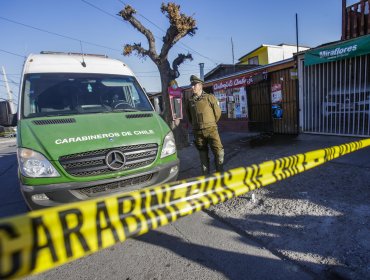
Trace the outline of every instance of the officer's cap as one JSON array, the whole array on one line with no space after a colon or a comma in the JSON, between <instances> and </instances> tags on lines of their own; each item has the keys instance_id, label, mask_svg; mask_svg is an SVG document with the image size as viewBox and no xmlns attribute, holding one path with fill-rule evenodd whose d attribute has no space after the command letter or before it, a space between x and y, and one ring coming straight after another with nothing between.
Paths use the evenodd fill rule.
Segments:
<instances>
[{"instance_id":1,"label":"officer's cap","mask_svg":"<svg viewBox=\"0 0 370 280\"><path fill-rule=\"evenodd\" d=\"M191 84L193 85L197 83L202 83L202 84L205 82L196 76L195 75L191 75L190 80Z\"/></svg>"}]
</instances>

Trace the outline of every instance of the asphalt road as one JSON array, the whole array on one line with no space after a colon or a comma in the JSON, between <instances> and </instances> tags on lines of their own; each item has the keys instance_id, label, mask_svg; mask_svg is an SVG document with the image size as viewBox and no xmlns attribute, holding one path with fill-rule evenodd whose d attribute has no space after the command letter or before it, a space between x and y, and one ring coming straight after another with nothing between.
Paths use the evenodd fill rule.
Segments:
<instances>
[{"instance_id":1,"label":"asphalt road","mask_svg":"<svg viewBox=\"0 0 370 280\"><path fill-rule=\"evenodd\" d=\"M255 202L250 193L215 206L205 212L197 213L140 237L132 239L84 258L29 278L34 279L156 279L365 279L370 271L370 229L367 225L370 221L369 209L370 189L370 147L368 147L268 187L254 191ZM226 152L225 162L228 169L260 162L358 140L356 138L310 135L277 137L250 141L247 134L223 133L222 137ZM20 193L17 181L16 151L15 140L1 140L0 145L0 180L1 196L0 213L1 217L23 213L27 210ZM180 179L192 177L199 175L199 163L195 148L191 146L178 152L181 162Z\"/></svg>"},{"instance_id":2,"label":"asphalt road","mask_svg":"<svg viewBox=\"0 0 370 280\"><path fill-rule=\"evenodd\" d=\"M132 239L99 252L35 276L26 277L26 279L145 279L302 279L314 279L316 276L295 263L280 257L265 248L251 238L240 233L233 228L203 212L200 212L179 220L171 224L142 236ZM0 216L5 217L25 213L27 209L20 193L17 178L16 148L14 140L2 140L0 144L0 181L1 195ZM198 173L199 166L192 164L184 164L181 169L180 177ZM191 155L187 152L180 155L184 157Z\"/></svg>"},{"instance_id":3,"label":"asphalt road","mask_svg":"<svg viewBox=\"0 0 370 280\"><path fill-rule=\"evenodd\" d=\"M0 217L6 217L24 213L28 212L27 207L19 190L19 187L17 175L16 145L15 138L0 138L0 194L1 201L0 208Z\"/></svg>"}]
</instances>

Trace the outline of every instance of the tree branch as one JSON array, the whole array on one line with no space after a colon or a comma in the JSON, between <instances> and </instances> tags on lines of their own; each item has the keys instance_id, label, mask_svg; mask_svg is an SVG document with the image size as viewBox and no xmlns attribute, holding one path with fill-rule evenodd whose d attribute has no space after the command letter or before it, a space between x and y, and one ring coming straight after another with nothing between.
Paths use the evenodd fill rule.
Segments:
<instances>
[{"instance_id":1,"label":"tree branch","mask_svg":"<svg viewBox=\"0 0 370 280\"><path fill-rule=\"evenodd\" d=\"M181 75L180 74L178 70L178 68L185 60L189 60L192 61L193 59L192 55L189 52L187 55L183 54L178 54L178 56L172 63L172 75L176 78L177 78Z\"/></svg>"},{"instance_id":2,"label":"tree branch","mask_svg":"<svg viewBox=\"0 0 370 280\"><path fill-rule=\"evenodd\" d=\"M140 53L145 54L151 57L153 61L158 60L158 55L156 51L155 44L155 39L152 32L143 25L140 21L136 19L134 15L137 11L130 6L131 5L126 5L124 9L119 12L119 14L123 19L127 21L135 28L147 38L149 46L149 50L144 50L141 46L141 44L135 44L131 46ZM125 49L129 45L125 45ZM127 52L126 51L124 51L125 54Z\"/></svg>"},{"instance_id":3,"label":"tree branch","mask_svg":"<svg viewBox=\"0 0 370 280\"><path fill-rule=\"evenodd\" d=\"M123 55L128 56L135 52L140 57L144 58L147 56L151 57L150 51L145 49L141 46L141 43L135 43L131 44L128 44L124 45Z\"/></svg>"},{"instance_id":4,"label":"tree branch","mask_svg":"<svg viewBox=\"0 0 370 280\"><path fill-rule=\"evenodd\" d=\"M166 4L162 3L161 9L162 13L166 15L170 22L170 26L167 31L165 36L163 38L163 44L160 55L161 59L167 58L168 53L172 46L178 42L182 38L187 35L193 36L197 30L196 23L195 19L180 12L180 5L176 5L175 3L170 3Z\"/></svg>"}]
</instances>

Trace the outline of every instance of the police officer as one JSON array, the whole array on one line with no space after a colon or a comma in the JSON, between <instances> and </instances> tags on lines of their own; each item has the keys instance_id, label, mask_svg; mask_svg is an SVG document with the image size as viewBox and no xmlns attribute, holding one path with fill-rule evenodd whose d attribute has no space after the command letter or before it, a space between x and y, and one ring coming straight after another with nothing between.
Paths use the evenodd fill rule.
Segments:
<instances>
[{"instance_id":1,"label":"police officer","mask_svg":"<svg viewBox=\"0 0 370 280\"><path fill-rule=\"evenodd\" d=\"M218 104L217 100L214 96L203 91L203 81L193 74L190 79L193 94L186 103L186 111L188 119L192 126L195 139L195 145L199 152L201 164L202 172L203 175L208 175L210 172L208 149L209 145L214 156L216 171L223 172L224 150L218 133L217 122L220 118L221 114L221 110Z\"/></svg>"}]
</instances>

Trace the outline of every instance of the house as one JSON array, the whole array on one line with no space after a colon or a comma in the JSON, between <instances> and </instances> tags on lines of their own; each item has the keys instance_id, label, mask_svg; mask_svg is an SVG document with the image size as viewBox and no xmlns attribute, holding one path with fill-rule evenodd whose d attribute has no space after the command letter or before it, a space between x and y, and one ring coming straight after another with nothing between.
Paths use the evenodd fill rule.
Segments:
<instances>
[{"instance_id":1,"label":"house","mask_svg":"<svg viewBox=\"0 0 370 280\"><path fill-rule=\"evenodd\" d=\"M263 44L258 47L250 52L239 58L237 65L246 65L244 64L251 65L251 64L258 65L265 65L284 60L290 58L292 58L294 53L297 53L297 45L291 45L282 43L278 45L273 45ZM309 49L309 47L299 46L298 48L298 52L304 51Z\"/></svg>"}]
</instances>

